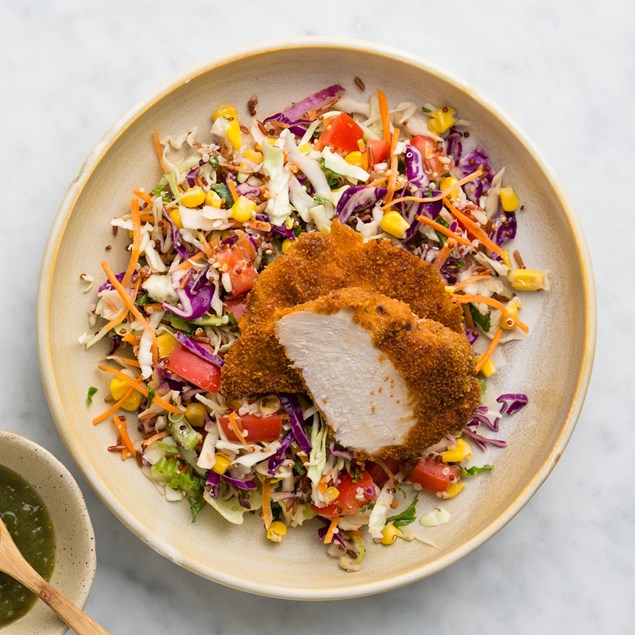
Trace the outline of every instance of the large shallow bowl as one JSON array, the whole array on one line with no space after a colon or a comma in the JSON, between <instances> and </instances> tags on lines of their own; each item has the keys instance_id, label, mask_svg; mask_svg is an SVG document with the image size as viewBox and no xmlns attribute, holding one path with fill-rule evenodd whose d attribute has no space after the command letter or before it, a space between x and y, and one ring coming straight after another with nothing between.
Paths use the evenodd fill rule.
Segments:
<instances>
[{"instance_id":1,"label":"large shallow bowl","mask_svg":"<svg viewBox=\"0 0 635 635\"><path fill-rule=\"evenodd\" d=\"M96 569L95 538L89 515L81 492L73 477L62 463L46 450L32 441L13 433L0 430L0 464L16 472L30 484L41 497L49 513L54 529L56 545L55 565L49 582L80 608L85 606L94 580ZM0 633L8 635L61 635L69 629L54 612L38 599L31 609L24 616L0 629Z\"/></svg>"},{"instance_id":2,"label":"large shallow bowl","mask_svg":"<svg viewBox=\"0 0 635 635\"><path fill-rule=\"evenodd\" d=\"M85 162L71 185L54 224L43 262L38 299L38 339L42 377L52 411L63 440L93 488L118 518L152 548L185 568L220 583L259 594L296 599L321 599L355 597L398 587L434 573L460 559L491 537L521 509L557 463L577 420L589 380L595 341L595 303L591 268L585 242L571 204L531 144L496 106L470 87L426 63L406 55L360 42L304 40L240 53L184 74L139 104L108 132ZM76 338L87 329L86 308L90 297L82 294L79 273L88 272L101 279L100 261L107 256L118 271L127 259L122 248L103 251L113 240L108 221L125 209L133 186L152 187L160 175L150 140L153 129L162 135L183 133L195 125L202 131L209 129L211 112L222 103L235 103L246 117L246 103L254 94L259 97L258 113L264 117L326 85L339 82L358 95L353 78L362 77L369 91L381 86L393 104L401 100L453 105L472 124L471 135L486 145L495 166L507 166L508 176L527 206L521 215L519 244L526 264L551 271L552 291L528 297L523 314L533 327L529 339L507 346L501 355L504 365L492 383L492 392L524 391L530 394L530 405L507 422L502 433L510 440L509 448L486 460L496 460L497 470L487 477L475 481L447 505L453 516L452 523L428 532L436 547L400 542L390 548L372 547L361 572L345 575L315 538L315 527L290 532L282 546L267 543L257 518L249 518L243 527L228 525L209 510L193 525L185 505L166 503L131 460L124 463L104 450L115 438L109 423L93 428L84 396L91 383L104 395L107 381L96 373L97 360L105 350L83 351Z\"/></svg>"}]
</instances>

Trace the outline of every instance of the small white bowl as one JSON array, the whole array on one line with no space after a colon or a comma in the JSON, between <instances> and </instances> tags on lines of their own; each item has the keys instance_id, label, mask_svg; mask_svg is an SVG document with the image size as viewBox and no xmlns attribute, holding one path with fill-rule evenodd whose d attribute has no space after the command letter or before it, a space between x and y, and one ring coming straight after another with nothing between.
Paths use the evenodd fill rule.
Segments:
<instances>
[{"instance_id":1,"label":"small white bowl","mask_svg":"<svg viewBox=\"0 0 635 635\"><path fill-rule=\"evenodd\" d=\"M56 561L50 583L81 609L85 606L94 580L96 569L95 536L83 496L73 477L63 464L44 448L21 436L10 432L0 431L0 464L16 472L30 484L41 497L50 515L54 527L56 546ZM38 600L26 615L0 629L0 632L15 635L63 635L69 629L48 606Z\"/></svg>"}]
</instances>

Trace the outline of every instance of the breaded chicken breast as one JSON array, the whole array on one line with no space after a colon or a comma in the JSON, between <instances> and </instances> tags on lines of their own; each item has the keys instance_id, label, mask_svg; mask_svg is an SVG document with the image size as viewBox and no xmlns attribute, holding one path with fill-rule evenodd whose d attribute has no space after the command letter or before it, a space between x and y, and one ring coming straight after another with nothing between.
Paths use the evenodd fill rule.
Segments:
<instances>
[{"instance_id":1,"label":"breaded chicken breast","mask_svg":"<svg viewBox=\"0 0 635 635\"><path fill-rule=\"evenodd\" d=\"M304 388L302 378L290 365L273 332L274 314L278 309L291 308L316 299L335 290L350 287L359 287L405 302L417 317L433 319L458 333L463 333L461 308L449 300L441 277L435 269L404 249L395 247L387 240L364 242L359 233L335 221L330 234L312 232L303 234L286 254L280 256L260 274L258 281L250 293L246 312L239 322L241 336L234 344L226 357L222 373L222 390L229 398L240 398L248 395L272 392L301 392Z\"/></svg>"},{"instance_id":2,"label":"breaded chicken breast","mask_svg":"<svg viewBox=\"0 0 635 635\"><path fill-rule=\"evenodd\" d=\"M363 457L384 456L403 458L417 456L448 433L456 433L463 427L479 403L480 389L475 377L473 352L465 337L435 321L418 318L405 303L377 293L358 288L346 288L296 307L276 311L274 331L292 364L299 370L306 388L339 443Z\"/></svg>"}]
</instances>

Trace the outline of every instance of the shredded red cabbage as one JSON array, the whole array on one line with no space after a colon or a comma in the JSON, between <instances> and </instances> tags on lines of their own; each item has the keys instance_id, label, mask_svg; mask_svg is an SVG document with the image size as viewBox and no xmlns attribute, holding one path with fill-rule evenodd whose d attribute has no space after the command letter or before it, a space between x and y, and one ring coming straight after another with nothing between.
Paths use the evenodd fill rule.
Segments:
<instances>
[{"instance_id":1,"label":"shredded red cabbage","mask_svg":"<svg viewBox=\"0 0 635 635\"><path fill-rule=\"evenodd\" d=\"M178 341L188 350L200 358L220 368L224 365L224 360L220 357L212 353L205 347L192 339L180 331L177 331L176 336Z\"/></svg>"},{"instance_id":2,"label":"shredded red cabbage","mask_svg":"<svg viewBox=\"0 0 635 635\"><path fill-rule=\"evenodd\" d=\"M453 127L446 138L446 153L454 159L455 166L459 164L462 154L462 134Z\"/></svg>"},{"instance_id":3,"label":"shredded red cabbage","mask_svg":"<svg viewBox=\"0 0 635 635\"><path fill-rule=\"evenodd\" d=\"M260 188L252 185L246 182L237 185L236 189L239 194L248 197L256 197L260 195Z\"/></svg>"},{"instance_id":4,"label":"shredded red cabbage","mask_svg":"<svg viewBox=\"0 0 635 635\"><path fill-rule=\"evenodd\" d=\"M484 149L478 145L474 150L461 159L459 166L465 176L473 172L478 169L482 170L483 174L473 181L463 186L467 198L473 203L478 204L481 196L489 190L493 178L495 174L488 156Z\"/></svg>"},{"instance_id":5,"label":"shredded red cabbage","mask_svg":"<svg viewBox=\"0 0 635 635\"><path fill-rule=\"evenodd\" d=\"M404 160L406 176L409 183L420 184L426 186L430 183L424 168L423 157L419 149L408 143L404 152Z\"/></svg>"},{"instance_id":6,"label":"shredded red cabbage","mask_svg":"<svg viewBox=\"0 0 635 635\"><path fill-rule=\"evenodd\" d=\"M477 445L481 450L485 450L487 445L492 445L498 447L507 447L507 442L503 440L499 439L493 439L485 437L473 431L466 427L462 432L466 435L473 439Z\"/></svg>"},{"instance_id":7,"label":"shredded red cabbage","mask_svg":"<svg viewBox=\"0 0 635 635\"><path fill-rule=\"evenodd\" d=\"M298 102L294 103L283 111L266 118L263 123L266 124L272 121L281 121L289 125L296 124L301 117L314 110L322 109L338 99L343 94L345 89L340 85L336 84L323 89ZM308 120L303 123L310 123Z\"/></svg>"},{"instance_id":8,"label":"shredded red cabbage","mask_svg":"<svg viewBox=\"0 0 635 635\"><path fill-rule=\"evenodd\" d=\"M220 475L210 469L207 475L206 481L210 486L210 494L213 499L215 499L218 497L220 484Z\"/></svg>"},{"instance_id":9,"label":"shredded red cabbage","mask_svg":"<svg viewBox=\"0 0 635 635\"><path fill-rule=\"evenodd\" d=\"M189 279L184 288L180 288L177 284L175 290L181 304L180 308L172 305L167 302L163 303L163 308L184 319L189 320L196 319L201 317L210 310L215 287L213 283L209 282L206 277L204 270L195 277L193 276Z\"/></svg>"},{"instance_id":10,"label":"shredded red cabbage","mask_svg":"<svg viewBox=\"0 0 635 635\"><path fill-rule=\"evenodd\" d=\"M500 410L500 414L512 415L528 404L528 397L526 394L518 393L508 393L506 394L502 394L495 400L502 405Z\"/></svg>"},{"instance_id":11,"label":"shredded red cabbage","mask_svg":"<svg viewBox=\"0 0 635 635\"><path fill-rule=\"evenodd\" d=\"M178 228L171 218L167 212L164 206L163 208L163 215L170 225L172 242L175 249L180 256L183 260L187 260L189 258L189 254L186 248L183 244L181 240L180 235Z\"/></svg>"},{"instance_id":12,"label":"shredded red cabbage","mask_svg":"<svg viewBox=\"0 0 635 635\"><path fill-rule=\"evenodd\" d=\"M293 435L290 433L284 437L282 441L281 446L277 452L268 459L268 475L273 476L279 467L285 459L285 453L287 449L291 443L293 439Z\"/></svg>"},{"instance_id":13,"label":"shredded red cabbage","mask_svg":"<svg viewBox=\"0 0 635 635\"><path fill-rule=\"evenodd\" d=\"M224 474L221 479L238 489L243 490L252 490L257 488L256 483L252 480L243 480L229 476Z\"/></svg>"},{"instance_id":14,"label":"shredded red cabbage","mask_svg":"<svg viewBox=\"0 0 635 635\"><path fill-rule=\"evenodd\" d=\"M301 449L307 454L311 453L312 445L304 427L304 418L302 410L298 400L296 396L292 394L280 393L279 397L283 407L289 416L290 423L293 434Z\"/></svg>"},{"instance_id":15,"label":"shredded red cabbage","mask_svg":"<svg viewBox=\"0 0 635 635\"><path fill-rule=\"evenodd\" d=\"M515 212L504 212L504 210L496 220L494 225L494 229L490 237L499 247L506 243L506 242L515 238L517 230L517 220Z\"/></svg>"},{"instance_id":16,"label":"shredded red cabbage","mask_svg":"<svg viewBox=\"0 0 635 635\"><path fill-rule=\"evenodd\" d=\"M110 290L114 289L113 285L109 282L111 281L106 280L98 289L98 292L102 293L101 292L106 290ZM125 271L115 275L115 278L120 282L122 281L125 275Z\"/></svg>"},{"instance_id":17,"label":"shredded red cabbage","mask_svg":"<svg viewBox=\"0 0 635 635\"><path fill-rule=\"evenodd\" d=\"M345 190L338 202L336 213L338 220L342 223L346 223L352 214L366 210L372 207L386 195L387 191L385 188L381 188L361 186L352 186Z\"/></svg>"}]
</instances>

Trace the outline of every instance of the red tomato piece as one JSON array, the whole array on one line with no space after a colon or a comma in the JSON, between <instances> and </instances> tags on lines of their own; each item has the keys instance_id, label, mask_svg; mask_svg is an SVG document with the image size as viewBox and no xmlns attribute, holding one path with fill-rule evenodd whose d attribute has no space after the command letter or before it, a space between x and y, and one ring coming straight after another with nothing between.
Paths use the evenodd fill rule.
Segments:
<instances>
[{"instance_id":1,"label":"red tomato piece","mask_svg":"<svg viewBox=\"0 0 635 635\"><path fill-rule=\"evenodd\" d=\"M378 464L368 460L365 464L365 468L376 485L381 488L389 480L389 474ZM389 457L383 460L383 462L390 471L395 474L400 470L401 464L396 460Z\"/></svg>"},{"instance_id":2,"label":"red tomato piece","mask_svg":"<svg viewBox=\"0 0 635 635\"><path fill-rule=\"evenodd\" d=\"M241 318L244 314L246 309L247 303L247 299L245 294L240 296L227 298L223 301L223 307L226 312L232 314L237 319Z\"/></svg>"},{"instance_id":3,"label":"red tomato piece","mask_svg":"<svg viewBox=\"0 0 635 635\"><path fill-rule=\"evenodd\" d=\"M340 481L336 486L339 491L337 499L330 505L323 507L311 506L314 511L321 515L330 517L355 514L364 506L376 499L375 488L373 480L369 474L365 471L360 473L362 475L355 478L347 473L340 474ZM373 494L368 493L372 490Z\"/></svg>"},{"instance_id":4,"label":"red tomato piece","mask_svg":"<svg viewBox=\"0 0 635 635\"><path fill-rule=\"evenodd\" d=\"M265 417L259 417L252 415L243 415L238 417L242 430L246 433L245 438L247 442L268 441L274 441L279 439L282 427L282 417L279 415L272 415ZM228 440L233 441L239 441L229 422L229 418L221 417L218 420Z\"/></svg>"},{"instance_id":5,"label":"red tomato piece","mask_svg":"<svg viewBox=\"0 0 635 635\"><path fill-rule=\"evenodd\" d=\"M168 359L167 364L167 368L173 373L184 379L190 383L213 393L217 392L220 386L221 380L221 370L216 366L199 357L180 344L178 344ZM205 344L200 345L213 353L213 349Z\"/></svg>"},{"instance_id":6,"label":"red tomato piece","mask_svg":"<svg viewBox=\"0 0 635 635\"><path fill-rule=\"evenodd\" d=\"M411 138L410 143L420 150L423 156L424 162L424 167L430 175L438 177L448 172L451 164L446 164L441 161L441 157L443 157L443 151L439 149L437 142L433 139L426 136L418 135Z\"/></svg>"},{"instance_id":7,"label":"red tomato piece","mask_svg":"<svg viewBox=\"0 0 635 635\"><path fill-rule=\"evenodd\" d=\"M348 152L359 150L358 144L358 140L363 139L363 131L359 125L346 113L341 113L331 121L327 128L319 138L319 145L324 146L330 146Z\"/></svg>"},{"instance_id":8,"label":"red tomato piece","mask_svg":"<svg viewBox=\"0 0 635 635\"><path fill-rule=\"evenodd\" d=\"M442 492L446 491L451 482L457 481L460 474L460 468L456 466L450 466L436 461L429 457L418 462L413 469L407 479L413 483L417 483L427 490L434 492Z\"/></svg>"},{"instance_id":9,"label":"red tomato piece","mask_svg":"<svg viewBox=\"0 0 635 635\"><path fill-rule=\"evenodd\" d=\"M390 144L384 140L378 140L369 140L367 144L371 151L372 155L372 159L374 164L382 163L387 161L389 156L390 150Z\"/></svg>"},{"instance_id":10,"label":"red tomato piece","mask_svg":"<svg viewBox=\"0 0 635 635\"><path fill-rule=\"evenodd\" d=\"M252 263L251 259L247 256L244 249L235 245L230 247L225 247L216 254L217 261L226 266L230 279L232 287L231 295L235 297L251 289L255 283L258 274Z\"/></svg>"}]
</instances>

